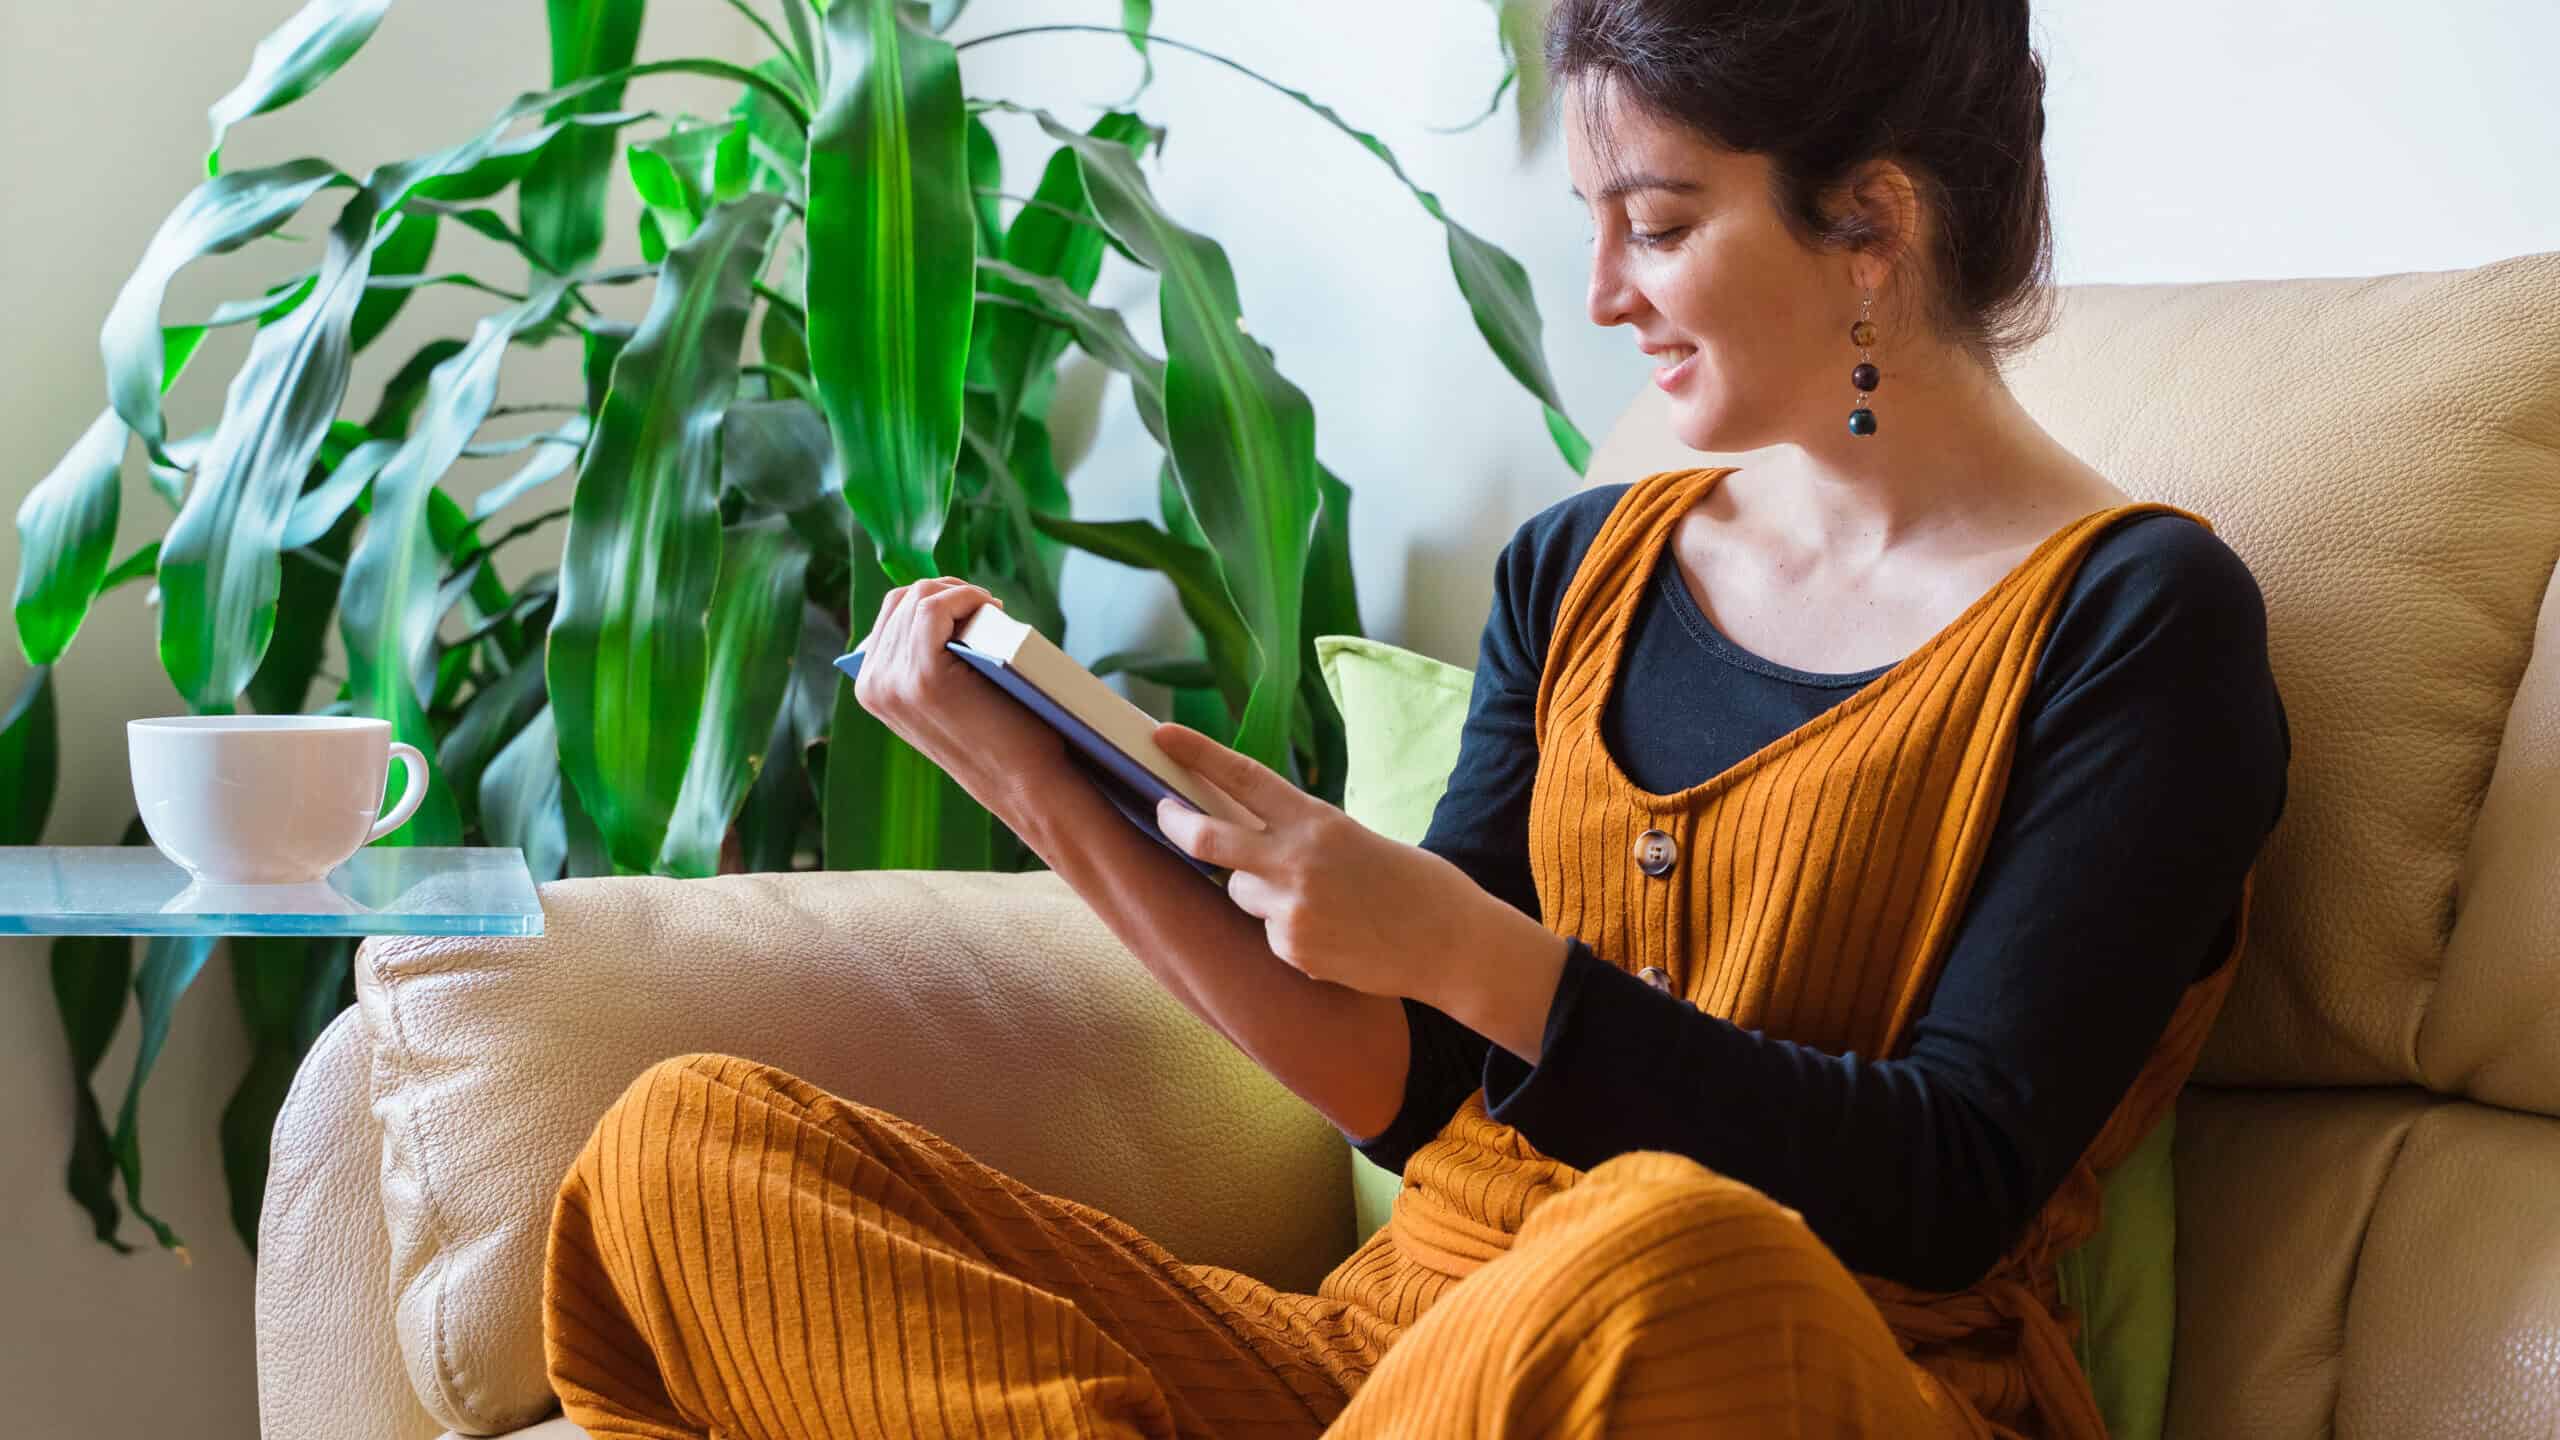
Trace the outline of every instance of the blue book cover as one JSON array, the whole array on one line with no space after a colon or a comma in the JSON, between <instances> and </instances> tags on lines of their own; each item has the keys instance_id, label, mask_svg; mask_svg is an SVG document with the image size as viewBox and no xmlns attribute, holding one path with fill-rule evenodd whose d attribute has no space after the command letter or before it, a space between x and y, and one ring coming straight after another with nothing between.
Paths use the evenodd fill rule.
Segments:
<instances>
[{"instance_id":1,"label":"blue book cover","mask_svg":"<svg viewBox=\"0 0 2560 1440\"><path fill-rule=\"evenodd\" d=\"M1132 824L1199 873L1223 886L1230 872L1191 856L1165 836L1154 817L1158 801L1169 797L1182 807L1199 813L1196 806L1119 747L1064 708L1015 669L954 641L945 647L1056 730L1068 743L1069 755L1112 803ZM849 678L857 676L864 653L858 650L839 657L834 663Z\"/></svg>"}]
</instances>

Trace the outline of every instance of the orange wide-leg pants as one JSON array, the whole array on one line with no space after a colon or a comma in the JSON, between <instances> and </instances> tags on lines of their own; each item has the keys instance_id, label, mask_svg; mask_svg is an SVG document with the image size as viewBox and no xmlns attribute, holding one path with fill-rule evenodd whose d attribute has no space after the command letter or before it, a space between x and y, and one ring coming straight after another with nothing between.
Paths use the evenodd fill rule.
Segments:
<instances>
[{"instance_id":1,"label":"orange wide-leg pants","mask_svg":"<svg viewBox=\"0 0 2560 1440\"><path fill-rule=\"evenodd\" d=\"M610 1108L562 1184L554 1213L544 1293L548 1371L570 1417L602 1440L780 1437L1209 1437L1932 1436L1980 1433L1903 1355L1872 1302L1791 1210L1681 1157L1646 1151L1576 1173L1547 1160L1507 1163L1476 1105L1409 1165L1398 1217L1309 1295L1285 1293L1233 1271L1185 1263L1106 1213L1028 1188L920 1127L746 1060L697 1054L653 1066ZM1546 1184L1508 1183L1543 1165Z\"/></svg>"}]
</instances>

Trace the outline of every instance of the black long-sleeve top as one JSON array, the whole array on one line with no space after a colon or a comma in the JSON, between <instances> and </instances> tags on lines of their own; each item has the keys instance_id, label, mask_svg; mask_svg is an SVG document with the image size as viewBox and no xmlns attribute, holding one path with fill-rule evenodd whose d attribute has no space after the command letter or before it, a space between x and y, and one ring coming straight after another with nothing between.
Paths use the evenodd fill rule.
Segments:
<instances>
[{"instance_id":1,"label":"black long-sleeve top","mask_svg":"<svg viewBox=\"0 0 2560 1440\"><path fill-rule=\"evenodd\" d=\"M2228 955L2243 878L2283 808L2291 737L2266 653L2263 599L2246 565L2211 531L2172 514L2120 521L2090 547L2037 662L2000 814L1932 998L1900 1056L1835 1055L1733 1026L1616 968L1573 937L1534 1066L1420 1001L1405 1000L1412 1054L1403 1105L1388 1129L1355 1144L1373 1161L1397 1170L1480 1085L1491 1113L1548 1155L1585 1169L1632 1149L1672 1150L1790 1205L1850 1268L1930 1290L1960 1289L1986 1273L2058 1186L2137 1076L2187 987ZM1540 914L1526 849L1537 687L1561 596L1624 484L1584 489L1527 520L1501 552L1458 762L1422 843L1531 916ZM1820 675L1769 662L1728 641L1697 606L1666 546L1602 715L1603 740L1632 780L1654 793L1674 793L1724 770L1892 669Z\"/></svg>"}]
</instances>

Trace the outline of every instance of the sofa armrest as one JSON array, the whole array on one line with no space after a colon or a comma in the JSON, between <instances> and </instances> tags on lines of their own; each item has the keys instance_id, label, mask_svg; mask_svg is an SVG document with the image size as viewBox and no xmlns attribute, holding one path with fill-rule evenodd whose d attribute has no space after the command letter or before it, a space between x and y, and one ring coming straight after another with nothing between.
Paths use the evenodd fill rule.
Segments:
<instances>
[{"instance_id":1,"label":"sofa armrest","mask_svg":"<svg viewBox=\"0 0 2560 1440\"><path fill-rule=\"evenodd\" d=\"M261 1440L425 1440L443 1429L416 1401L397 1342L388 1279L390 1249L379 1198L380 1129L371 1112L367 1047L358 1012L350 1009L326 1028L305 1057L276 1119L258 1234L255 1282L255 1343Z\"/></svg>"},{"instance_id":2,"label":"sofa armrest","mask_svg":"<svg viewBox=\"0 0 2560 1440\"><path fill-rule=\"evenodd\" d=\"M766 1062L924 1125L1033 1186L1092 1204L1129 1222L1186 1260L1230 1266L1292 1289L1308 1289L1346 1252L1352 1235L1346 1147L1334 1128L1166 994L1057 876L906 871L561 881L542 888L547 934L535 939L405 939L367 943L356 973L382 1145L381 1190L391 1248L389 1288L408 1377L429 1413L461 1433L504 1432L548 1412L538 1313L543 1248L555 1186L602 1111L643 1068L670 1055L715 1050Z\"/></svg>"}]
</instances>

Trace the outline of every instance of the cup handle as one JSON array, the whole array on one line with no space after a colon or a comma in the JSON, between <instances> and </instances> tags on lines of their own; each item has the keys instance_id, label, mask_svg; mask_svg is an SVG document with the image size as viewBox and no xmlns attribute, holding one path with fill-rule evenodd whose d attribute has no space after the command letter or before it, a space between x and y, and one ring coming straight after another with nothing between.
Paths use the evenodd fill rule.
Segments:
<instances>
[{"instance_id":1,"label":"cup handle","mask_svg":"<svg viewBox=\"0 0 2560 1440\"><path fill-rule=\"evenodd\" d=\"M426 759L418 748L405 742L392 741L389 747L391 757L402 762L406 777L405 788L398 802L372 826L365 838L365 843L371 843L397 829L408 820L423 800L427 784Z\"/></svg>"}]
</instances>

